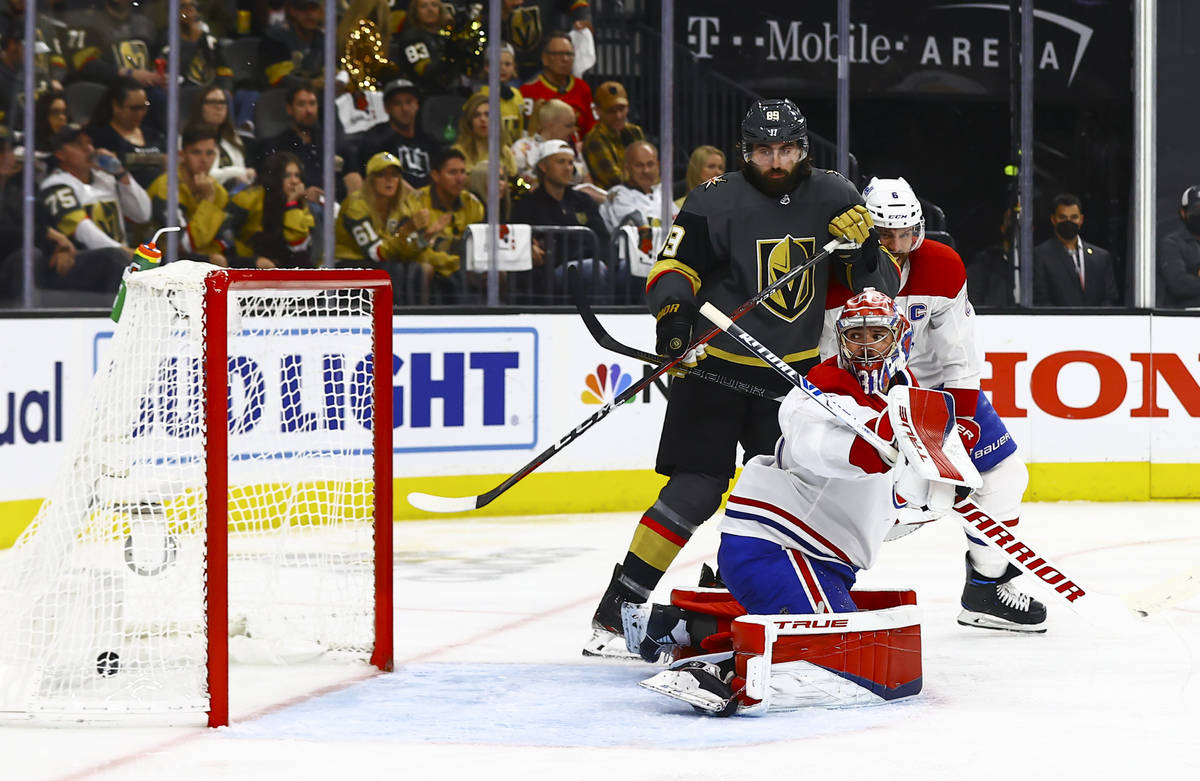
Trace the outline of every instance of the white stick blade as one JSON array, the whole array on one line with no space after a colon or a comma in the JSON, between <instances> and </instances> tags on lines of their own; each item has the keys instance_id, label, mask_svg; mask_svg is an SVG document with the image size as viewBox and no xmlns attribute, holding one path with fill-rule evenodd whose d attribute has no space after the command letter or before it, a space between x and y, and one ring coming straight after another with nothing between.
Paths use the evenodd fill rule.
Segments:
<instances>
[{"instance_id":1,"label":"white stick blade","mask_svg":"<svg viewBox=\"0 0 1200 781\"><path fill-rule=\"evenodd\" d=\"M1123 600L1129 609L1142 616L1148 616L1177 604L1187 601L1200 594L1200 566L1192 570L1174 576L1144 589L1124 595Z\"/></svg>"},{"instance_id":2,"label":"white stick blade","mask_svg":"<svg viewBox=\"0 0 1200 781\"><path fill-rule=\"evenodd\" d=\"M412 492L407 495L408 502L415 508L423 511L437 513L450 513L471 511L477 508L477 497L444 497L418 492Z\"/></svg>"}]
</instances>

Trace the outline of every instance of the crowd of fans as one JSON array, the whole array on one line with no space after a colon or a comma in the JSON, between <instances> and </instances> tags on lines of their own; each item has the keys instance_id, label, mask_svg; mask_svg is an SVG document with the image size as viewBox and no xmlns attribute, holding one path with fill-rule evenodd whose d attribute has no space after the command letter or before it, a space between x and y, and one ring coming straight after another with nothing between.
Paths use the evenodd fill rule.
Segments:
<instances>
[{"instance_id":1,"label":"crowd of fans","mask_svg":"<svg viewBox=\"0 0 1200 781\"><path fill-rule=\"evenodd\" d=\"M171 221L181 226L180 255L224 266L268 268L320 266L325 256L321 228L327 208L335 211L335 264L386 269L393 277L399 303L462 303L479 299L485 286L464 263L464 236L486 213L489 112L484 18L478 4L468 10L440 0L351 0L339 3L335 150L324 150L321 113L324 72L325 11L321 0L180 0L179 138L167 140L167 2L134 4L132 0L50 0L37 5L35 136L28 145L12 131L22 130L25 0L0 0L0 249L0 298L20 298L22 221L21 156L31 152L37 161L34 285L51 290L114 292L135 246ZM512 303L561 297L565 267L577 264L593 285L638 301L629 255L651 249L663 203L657 148L630 118L630 96L621 82L592 80L575 47L591 42L592 21L587 0L503 0L500 49L500 222L534 225L529 280L504 275L500 291ZM1082 238L1083 204L1066 194L1055 199L1050 220L1056 235L1036 249L1035 305L1100 306L1117 304L1112 258ZM1160 257L1160 298L1166 305L1200 305L1200 189L1191 188L1179 213L1185 227L1164 241ZM1011 215L1005 215L1000 241L968 262L973 298L979 305L1012 305L1016 286L1011 261ZM693 149L675 211L687 191L726 170L726 154L712 145ZM178 144L177 215L168 215L167 143ZM586 228L588 241L565 242L563 229ZM324 193L325 165L333 160L335 193Z\"/></svg>"},{"instance_id":2,"label":"crowd of fans","mask_svg":"<svg viewBox=\"0 0 1200 781\"><path fill-rule=\"evenodd\" d=\"M335 150L328 156L323 144L324 8L320 0L265 0L227 4L181 0L180 15L178 154L177 215L168 215L166 3L134 5L130 0L61 0L39 5L34 140L28 145L37 159L34 283L42 289L114 292L135 246L172 221L182 227L179 255L231 267L309 267L323 263L322 224L326 209L335 210L334 260L339 267L381 267L394 277L398 300L405 303L467 302L483 294L483 282L464 271L464 238L469 225L486 220L489 114L485 18L438 0L353 0L339 9ZM501 220L533 225L530 281L500 280L510 300L534 301L562 291L565 265L576 262L608 285L612 232L624 224L645 230L659 223L657 150L628 118L630 100L623 84L606 81L593 92L576 60L575 36L591 36L590 8L584 0L505 1L500 48ZM23 128L24 0L0 0L0 230L10 239L0 273L0 297L20 297L21 163L27 147L8 130ZM566 245L555 228L587 228L594 240ZM326 160L333 159L335 192L324 193Z\"/></svg>"}]
</instances>

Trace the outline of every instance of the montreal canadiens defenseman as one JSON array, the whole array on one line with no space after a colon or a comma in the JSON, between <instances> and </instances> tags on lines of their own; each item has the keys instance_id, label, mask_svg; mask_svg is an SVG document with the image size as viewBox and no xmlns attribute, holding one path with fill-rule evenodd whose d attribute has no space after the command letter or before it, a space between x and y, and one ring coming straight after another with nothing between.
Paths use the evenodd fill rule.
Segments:
<instances>
[{"instance_id":1,"label":"montreal canadiens defenseman","mask_svg":"<svg viewBox=\"0 0 1200 781\"><path fill-rule=\"evenodd\" d=\"M943 389L954 398L960 436L984 482L972 495L973 501L990 516L1013 528L1018 522L1020 505L1029 474L1017 451L1018 446L980 388L982 353L976 340L974 312L967 296L966 273L961 257L948 245L926 238L921 202L906 180L873 178L862 193L882 244L901 262L901 287L894 300L914 330L914 347L907 366L921 387ZM966 576L958 622L965 626L1030 633L1045 633L1047 612L1043 604L1017 588L1013 580L1021 573L999 553L967 534ZM854 294L833 278L828 289L821 355L827 358L838 351L835 323L843 303Z\"/></svg>"}]
</instances>

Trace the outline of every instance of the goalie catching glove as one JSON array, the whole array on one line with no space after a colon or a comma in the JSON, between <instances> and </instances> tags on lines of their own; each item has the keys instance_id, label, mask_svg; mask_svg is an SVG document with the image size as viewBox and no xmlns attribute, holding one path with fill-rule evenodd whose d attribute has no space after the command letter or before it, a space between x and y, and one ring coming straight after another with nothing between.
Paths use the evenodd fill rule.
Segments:
<instances>
[{"instance_id":1,"label":"goalie catching glove","mask_svg":"<svg viewBox=\"0 0 1200 781\"><path fill-rule=\"evenodd\" d=\"M661 355L671 358L683 356L691 342L693 329L698 309L694 301L668 299L656 314L656 351Z\"/></svg>"}]
</instances>

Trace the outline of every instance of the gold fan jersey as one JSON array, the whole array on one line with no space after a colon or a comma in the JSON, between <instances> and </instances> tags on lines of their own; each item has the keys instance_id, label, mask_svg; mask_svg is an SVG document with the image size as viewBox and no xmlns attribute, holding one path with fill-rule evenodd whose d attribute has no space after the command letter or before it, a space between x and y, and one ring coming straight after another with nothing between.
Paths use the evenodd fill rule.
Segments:
<instances>
[{"instance_id":1,"label":"gold fan jersey","mask_svg":"<svg viewBox=\"0 0 1200 781\"><path fill-rule=\"evenodd\" d=\"M242 191L234 195L227 204L227 218L219 233L220 239L226 247L232 241L237 255L244 257L253 257L258 254L252 246L254 238L263 231L264 188L260 185ZM298 252L307 248L312 241L311 233L315 225L315 219L303 202L289 202L285 207L283 218L283 240L292 252Z\"/></svg>"},{"instance_id":2,"label":"gold fan jersey","mask_svg":"<svg viewBox=\"0 0 1200 781\"><path fill-rule=\"evenodd\" d=\"M183 176L181 173L178 188L178 214L176 222L182 229L179 245L182 251L209 254L222 254L229 249L217 236L226 218L225 207L229 200L228 192L218 183L214 181L214 196L208 200L199 200L182 182ZM167 176L164 172L153 182L148 190L156 223L166 226L167 190Z\"/></svg>"},{"instance_id":3,"label":"gold fan jersey","mask_svg":"<svg viewBox=\"0 0 1200 781\"><path fill-rule=\"evenodd\" d=\"M647 280L647 296L651 312L658 312L667 299L707 301L729 314L750 297L814 255L832 238L827 228L832 217L852 205L864 203L855 187L838 173L814 168L809 176L801 177L789 194L772 197L760 192L739 171L715 178L697 187L686 198ZM740 318L739 324L788 362L797 363L818 358L828 281L832 273L856 292L870 286L893 296L899 287L899 269L880 252L878 258L861 258L851 265L832 256L814 266ZM721 332L708 344L707 355L724 362L748 366L766 366L762 360L748 355L733 338ZM710 327L701 317L696 325L696 335Z\"/></svg>"},{"instance_id":4,"label":"gold fan jersey","mask_svg":"<svg viewBox=\"0 0 1200 781\"><path fill-rule=\"evenodd\" d=\"M404 240L398 234L406 219L401 212L399 198L394 209L381 220L371 208L361 190L347 197L338 214L335 231L336 236L335 255L338 260L368 260L376 262L399 261L404 248Z\"/></svg>"},{"instance_id":5,"label":"gold fan jersey","mask_svg":"<svg viewBox=\"0 0 1200 781\"><path fill-rule=\"evenodd\" d=\"M126 234L124 221L127 216L132 222L143 223L151 218L151 204L147 193L130 177L128 185L119 183L107 173L93 170L91 182L85 182L61 169L56 169L43 180L38 196L40 207L45 210L48 225L67 236L81 249L93 249L125 246Z\"/></svg>"}]
</instances>

